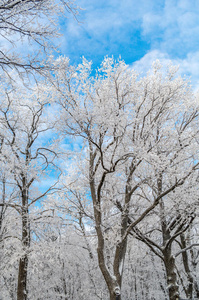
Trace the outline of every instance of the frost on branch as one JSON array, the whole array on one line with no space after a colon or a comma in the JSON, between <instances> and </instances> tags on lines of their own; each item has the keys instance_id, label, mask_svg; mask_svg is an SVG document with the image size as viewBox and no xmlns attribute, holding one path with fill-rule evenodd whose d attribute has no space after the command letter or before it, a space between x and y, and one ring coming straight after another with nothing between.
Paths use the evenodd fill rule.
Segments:
<instances>
[{"instance_id":1,"label":"frost on branch","mask_svg":"<svg viewBox=\"0 0 199 300\"><path fill-rule=\"evenodd\" d=\"M84 160L84 166L74 162L78 170L78 175L74 181L73 190L78 192L80 202L85 204L86 190L90 209L92 207L92 220L96 233L98 264L110 292L113 293L113 287L117 284L121 288L125 263L126 251L131 236L135 237L144 243L156 255L164 261L165 269L169 267L170 259L173 249L173 243L178 236L189 228L193 221L190 203L196 203L196 183L198 163L198 109L195 105L195 98L187 82L176 75L177 67L169 66L165 71L158 60L154 63L152 69L145 77L141 77L120 59L116 61L112 58L106 57L97 71L95 76L91 76L91 63L84 58L81 64L75 67L68 65L66 69L61 68L54 74L52 92L61 108L60 129L62 133L81 139L86 151L82 150L78 158Z\"/></svg>"}]
</instances>

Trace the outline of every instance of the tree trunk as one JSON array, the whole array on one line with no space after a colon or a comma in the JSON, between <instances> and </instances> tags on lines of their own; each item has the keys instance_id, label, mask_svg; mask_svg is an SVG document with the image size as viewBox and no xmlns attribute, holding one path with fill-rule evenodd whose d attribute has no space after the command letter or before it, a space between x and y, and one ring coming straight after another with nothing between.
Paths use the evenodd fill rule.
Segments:
<instances>
[{"instance_id":1,"label":"tree trunk","mask_svg":"<svg viewBox=\"0 0 199 300\"><path fill-rule=\"evenodd\" d=\"M121 300L121 295L116 295L114 291L111 293L110 294L110 300Z\"/></svg>"},{"instance_id":2,"label":"tree trunk","mask_svg":"<svg viewBox=\"0 0 199 300\"><path fill-rule=\"evenodd\" d=\"M17 296L17 300L27 300L27 273L28 261L28 257L26 253L20 260L19 263L18 280Z\"/></svg>"},{"instance_id":3,"label":"tree trunk","mask_svg":"<svg viewBox=\"0 0 199 300\"><path fill-rule=\"evenodd\" d=\"M25 176L24 175L23 181L22 196L22 248L24 252L23 256L20 259L19 263L18 278L17 299L18 300L27 300L27 296L28 292L27 287L28 265L28 250L30 246L30 227L29 220L28 199L28 194L27 181Z\"/></svg>"},{"instance_id":4,"label":"tree trunk","mask_svg":"<svg viewBox=\"0 0 199 300\"><path fill-rule=\"evenodd\" d=\"M186 294L188 295L186 295L188 298L192 298L193 296L194 280L192 275L191 272L189 265L189 261L188 256L186 251L184 251L183 253L182 251L182 256L184 268L187 275L188 282L188 286ZM182 248L185 249L187 245L186 244L185 234L181 234L180 237Z\"/></svg>"},{"instance_id":5,"label":"tree trunk","mask_svg":"<svg viewBox=\"0 0 199 300\"><path fill-rule=\"evenodd\" d=\"M5 213L6 207L5 201L6 189L6 184L5 177L3 177L2 184L3 185L2 190L2 202L3 206L1 207L0 218L0 237L2 237L2 226Z\"/></svg>"},{"instance_id":6,"label":"tree trunk","mask_svg":"<svg viewBox=\"0 0 199 300\"><path fill-rule=\"evenodd\" d=\"M169 246L164 253L164 261L166 270L167 280L168 289L169 297L170 300L179 300L179 288L177 282L177 275L175 269L175 259L171 254L171 250Z\"/></svg>"},{"instance_id":7,"label":"tree trunk","mask_svg":"<svg viewBox=\"0 0 199 300\"><path fill-rule=\"evenodd\" d=\"M197 256L195 257L193 249L190 249L191 257L191 262L193 269L193 273L196 274L197 272L196 267L197 269L198 259L197 261ZM194 278L194 292L196 299L199 299L199 286L196 280L195 275Z\"/></svg>"},{"instance_id":8,"label":"tree trunk","mask_svg":"<svg viewBox=\"0 0 199 300\"><path fill-rule=\"evenodd\" d=\"M167 227L167 223L165 215L165 211L163 199L161 199L159 203L160 205L160 216L162 232L163 240L163 245L165 248L162 252L163 254L163 258L165 266L166 271L167 287L169 295L169 299L172 300L179 300L179 288L177 282L177 275L175 269L175 259L171 251L171 243L168 244L168 240L169 242L171 238L170 232ZM162 192L162 174L160 174L158 180L157 179L158 192L159 196Z\"/></svg>"}]
</instances>

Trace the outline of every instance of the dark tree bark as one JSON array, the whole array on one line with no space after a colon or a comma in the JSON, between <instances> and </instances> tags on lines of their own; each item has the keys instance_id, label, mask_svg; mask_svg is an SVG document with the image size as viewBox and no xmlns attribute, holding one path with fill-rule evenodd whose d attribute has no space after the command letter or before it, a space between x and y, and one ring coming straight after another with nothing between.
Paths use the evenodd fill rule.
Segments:
<instances>
[{"instance_id":1,"label":"dark tree bark","mask_svg":"<svg viewBox=\"0 0 199 300\"><path fill-rule=\"evenodd\" d=\"M187 251L183 251L182 254L182 258L185 271L187 275L188 282L188 286L186 290L186 294L187 298L192 298L193 296L194 280L192 274L191 276L191 271L189 265L189 261L187 253ZM186 235L182 234L180 236L181 246L182 244L182 249L185 249L187 247L186 243L185 236Z\"/></svg>"},{"instance_id":2,"label":"dark tree bark","mask_svg":"<svg viewBox=\"0 0 199 300\"><path fill-rule=\"evenodd\" d=\"M26 176L22 175L22 184L23 184L21 188L22 206L22 245L24 253L20 259L19 263L18 278L17 299L18 300L27 300L28 291L27 287L28 267L28 250L30 246L30 225L29 221L28 200L28 192L27 181Z\"/></svg>"},{"instance_id":3,"label":"dark tree bark","mask_svg":"<svg viewBox=\"0 0 199 300\"><path fill-rule=\"evenodd\" d=\"M27 285L28 265L28 257L26 253L20 260L19 263L18 280L17 296L17 300L26 300L27 298Z\"/></svg>"},{"instance_id":4,"label":"dark tree bark","mask_svg":"<svg viewBox=\"0 0 199 300\"><path fill-rule=\"evenodd\" d=\"M169 299L172 300L179 300L179 288L177 282L177 276L175 268L175 259L171 252L171 248L169 247L163 253L164 257L165 269L166 269L167 281L169 295Z\"/></svg>"},{"instance_id":5,"label":"dark tree bark","mask_svg":"<svg viewBox=\"0 0 199 300\"><path fill-rule=\"evenodd\" d=\"M3 175L2 184L2 205L0 215L0 238L2 235L2 229L3 221L6 209L5 197L6 191L6 181L4 176Z\"/></svg>"}]
</instances>

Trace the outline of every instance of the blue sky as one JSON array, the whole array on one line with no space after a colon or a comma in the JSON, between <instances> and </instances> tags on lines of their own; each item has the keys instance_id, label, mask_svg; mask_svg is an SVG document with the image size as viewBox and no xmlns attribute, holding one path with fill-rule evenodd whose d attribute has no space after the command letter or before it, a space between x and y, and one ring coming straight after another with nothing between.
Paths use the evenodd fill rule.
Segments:
<instances>
[{"instance_id":1,"label":"blue sky","mask_svg":"<svg viewBox=\"0 0 199 300\"><path fill-rule=\"evenodd\" d=\"M80 23L75 22L71 16L61 22L61 26L62 38L60 39L61 53L69 57L72 63L79 63L83 55L89 60L92 60L94 68L98 67L104 56L108 55L112 55L117 59L120 54L126 63L131 65L140 71L146 71L150 66L153 61L158 58L166 64L170 59L175 64L180 65L180 72L191 77L194 87L199 85L199 0L138 0L97 0L77 0L77 4L84 9L80 12L79 19Z\"/></svg>"}]
</instances>

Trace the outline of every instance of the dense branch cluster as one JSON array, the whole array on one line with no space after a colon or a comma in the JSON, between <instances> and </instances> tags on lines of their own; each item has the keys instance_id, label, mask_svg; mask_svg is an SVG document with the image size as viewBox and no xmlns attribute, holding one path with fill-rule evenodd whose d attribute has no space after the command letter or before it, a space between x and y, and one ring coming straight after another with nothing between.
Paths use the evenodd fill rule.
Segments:
<instances>
[{"instance_id":1,"label":"dense branch cluster","mask_svg":"<svg viewBox=\"0 0 199 300\"><path fill-rule=\"evenodd\" d=\"M157 60L144 78L140 76L122 61L106 57L95 76L91 76L91 63L84 59L77 67L71 66L68 59L61 57L53 62L54 70L48 77L48 81L38 83L30 90L5 80L1 87L0 120L0 160L1 182L0 223L1 278L0 283L3 299L25 300L30 299L77 299L81 296L85 299L163 299L176 300L180 297L199 297L198 276L198 222L199 118L197 98L193 93L186 81L176 75L176 68L168 66L166 72Z\"/></svg>"},{"instance_id":2,"label":"dense branch cluster","mask_svg":"<svg viewBox=\"0 0 199 300\"><path fill-rule=\"evenodd\" d=\"M20 74L25 71L41 71L45 67L44 59L46 59L44 54L53 48L52 39L56 38L60 35L57 29L58 28L57 24L59 17L69 12L77 19L78 12L80 8L75 4L75 1L65 0L56 1L52 0L0 0L0 34L1 38L0 59L0 68L7 72L14 68Z\"/></svg>"}]
</instances>

